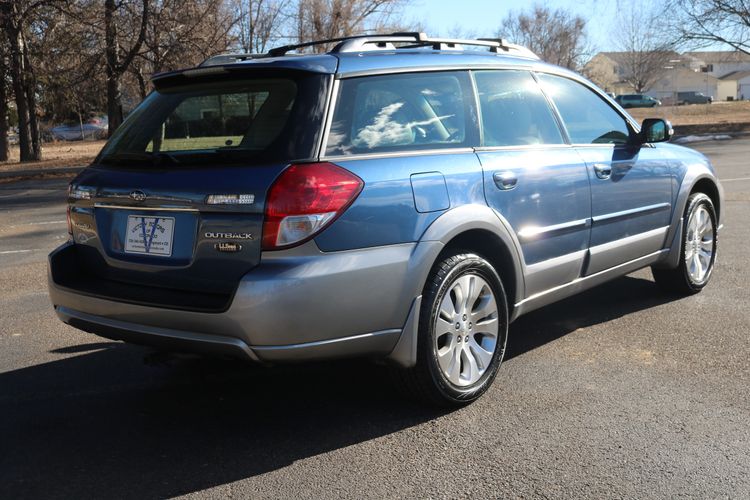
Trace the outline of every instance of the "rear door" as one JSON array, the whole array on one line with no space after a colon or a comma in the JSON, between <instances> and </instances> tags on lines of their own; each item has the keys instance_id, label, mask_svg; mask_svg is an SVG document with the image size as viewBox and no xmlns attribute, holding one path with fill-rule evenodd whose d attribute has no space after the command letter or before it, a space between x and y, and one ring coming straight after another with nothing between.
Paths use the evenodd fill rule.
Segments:
<instances>
[{"instance_id":1,"label":"rear door","mask_svg":"<svg viewBox=\"0 0 750 500\"><path fill-rule=\"evenodd\" d=\"M633 132L625 119L599 95L579 82L554 75L540 74L539 78L545 91L555 103L571 141L587 166L591 187L591 204L592 220L590 250L590 258L585 274L592 274L662 249L671 214L671 187L669 162L654 148L648 145L640 147L630 145L630 136Z\"/></svg>"},{"instance_id":2,"label":"rear door","mask_svg":"<svg viewBox=\"0 0 750 500\"><path fill-rule=\"evenodd\" d=\"M519 241L526 267L526 291L529 296L568 282L580 276L589 240L589 224L591 211L589 182L585 164L573 148L566 144L553 112L532 74L526 70L474 71L482 118L483 146L476 151L484 171L485 196L489 205L510 224Z\"/></svg>"}]
</instances>

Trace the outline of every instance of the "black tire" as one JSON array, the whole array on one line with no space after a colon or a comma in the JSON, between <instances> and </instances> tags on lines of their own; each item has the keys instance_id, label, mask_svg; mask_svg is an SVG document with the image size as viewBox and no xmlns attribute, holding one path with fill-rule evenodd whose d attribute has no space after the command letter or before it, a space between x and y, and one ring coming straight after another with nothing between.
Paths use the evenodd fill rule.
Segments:
<instances>
[{"instance_id":1,"label":"black tire","mask_svg":"<svg viewBox=\"0 0 750 500\"><path fill-rule=\"evenodd\" d=\"M679 263L676 268L670 269L652 267L652 273L658 286L667 292L680 295L691 295L699 292L709 283L718 250L717 229L717 219L715 209L711 199L706 194L698 192L691 195L688 200L684 215L684 221ZM691 276L685 258L689 239L688 223L691 215L697 211L700 207L704 207L708 213L712 224L713 244L713 252L704 278L698 282Z\"/></svg>"},{"instance_id":2,"label":"black tire","mask_svg":"<svg viewBox=\"0 0 750 500\"><path fill-rule=\"evenodd\" d=\"M479 255L466 252L457 252L442 259L434 265L424 288L420 313L417 352L417 365L412 368L399 370L399 377L408 394L429 404L441 407L456 407L468 404L479 398L490 386L495 378L503 358L507 341L508 323L507 298L500 278L490 263ZM438 363L436 343L434 339L436 322L442 300L456 281L467 274L481 277L491 287L497 307L498 332L493 355L483 374L475 383L465 386L459 386L452 383L443 372Z\"/></svg>"}]
</instances>

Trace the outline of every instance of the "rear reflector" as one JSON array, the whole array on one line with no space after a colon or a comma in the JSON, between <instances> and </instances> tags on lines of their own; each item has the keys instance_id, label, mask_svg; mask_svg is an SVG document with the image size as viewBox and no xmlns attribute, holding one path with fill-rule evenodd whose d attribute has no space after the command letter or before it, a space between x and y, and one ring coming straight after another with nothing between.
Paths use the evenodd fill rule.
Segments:
<instances>
[{"instance_id":1,"label":"rear reflector","mask_svg":"<svg viewBox=\"0 0 750 500\"><path fill-rule=\"evenodd\" d=\"M330 224L349 207L360 193L364 185L363 181L352 173L334 164L326 163L317 163L293 165L286 169L273 184L269 191L266 204L262 243L263 249L268 250L285 248L299 244L312 238Z\"/></svg>"}]
</instances>

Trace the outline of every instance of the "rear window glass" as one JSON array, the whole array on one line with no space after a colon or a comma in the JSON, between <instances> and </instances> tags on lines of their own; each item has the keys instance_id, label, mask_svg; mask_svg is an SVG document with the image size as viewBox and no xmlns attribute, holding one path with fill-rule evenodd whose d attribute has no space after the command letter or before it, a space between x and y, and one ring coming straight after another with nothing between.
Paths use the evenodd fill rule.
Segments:
<instances>
[{"instance_id":1,"label":"rear window glass","mask_svg":"<svg viewBox=\"0 0 750 500\"><path fill-rule=\"evenodd\" d=\"M325 153L331 155L458 147L467 146L469 139L467 122L473 114L470 106L471 94L468 73L444 73L431 73L388 75L347 79L342 81Z\"/></svg>"},{"instance_id":2,"label":"rear window glass","mask_svg":"<svg viewBox=\"0 0 750 500\"><path fill-rule=\"evenodd\" d=\"M156 90L130 115L103 150L99 158L99 163L112 164L156 163L160 165L173 164L190 164L221 160L235 160L245 162L256 160L284 160L305 159L313 156L321 127L324 99L325 77L316 75L298 78L264 78L248 80L232 80Z\"/></svg>"}]
</instances>

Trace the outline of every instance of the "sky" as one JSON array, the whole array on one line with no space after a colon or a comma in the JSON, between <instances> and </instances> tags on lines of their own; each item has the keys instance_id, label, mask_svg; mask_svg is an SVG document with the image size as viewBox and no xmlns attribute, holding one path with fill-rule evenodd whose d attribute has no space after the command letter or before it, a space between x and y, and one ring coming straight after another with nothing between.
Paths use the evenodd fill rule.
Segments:
<instances>
[{"instance_id":1,"label":"sky","mask_svg":"<svg viewBox=\"0 0 750 500\"><path fill-rule=\"evenodd\" d=\"M404 19L421 21L425 25L428 34L434 36L449 36L455 27L464 32L474 32L479 37L495 37L502 19L511 11L529 11L535 3L543 5L552 9L563 8L577 14L587 19L587 32L595 52L611 50L615 50L610 35L617 10L617 0L549 0L536 2L519 0L512 2L500 0L413 0L404 11Z\"/></svg>"}]
</instances>

